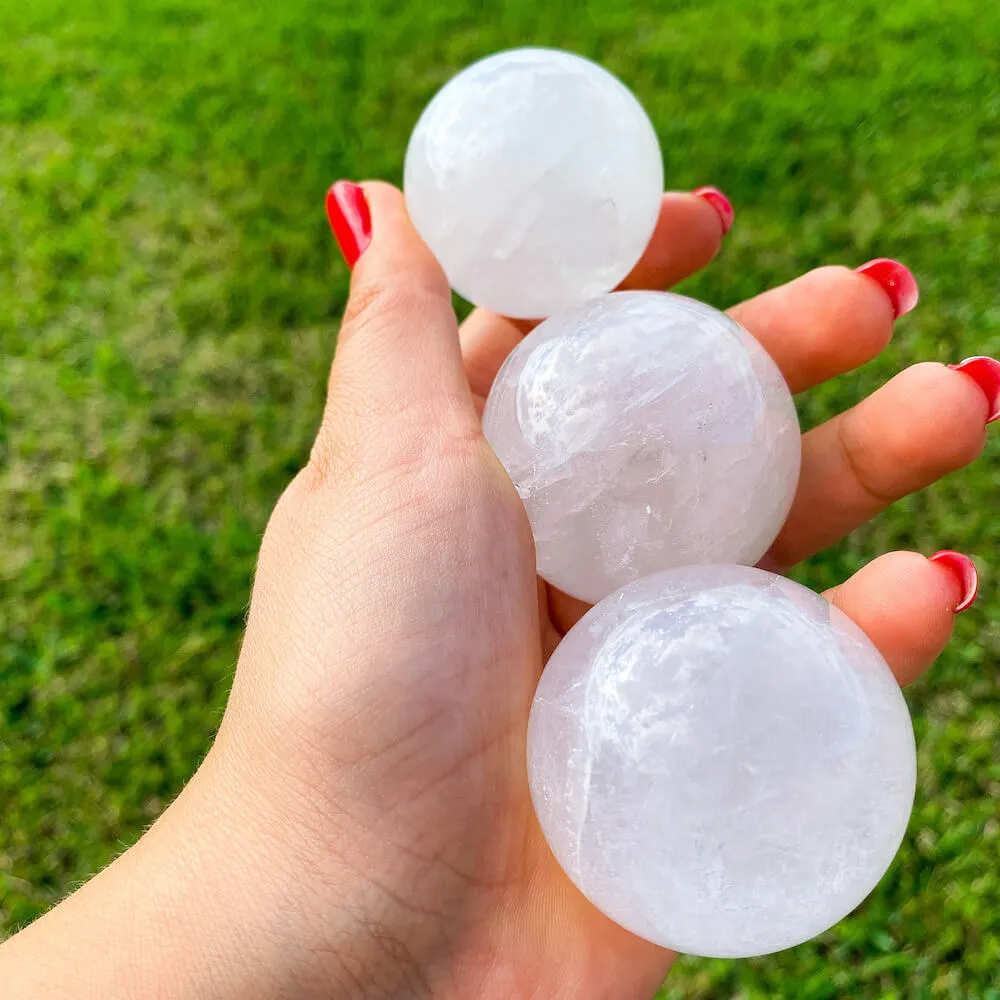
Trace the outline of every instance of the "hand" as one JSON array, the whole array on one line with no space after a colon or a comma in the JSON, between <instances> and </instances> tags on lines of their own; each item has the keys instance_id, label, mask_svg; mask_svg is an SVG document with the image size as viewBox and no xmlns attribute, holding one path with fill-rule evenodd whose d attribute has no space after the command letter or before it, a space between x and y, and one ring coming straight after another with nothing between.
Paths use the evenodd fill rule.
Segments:
<instances>
[{"instance_id":1,"label":"hand","mask_svg":"<svg viewBox=\"0 0 1000 1000\"><path fill-rule=\"evenodd\" d=\"M323 420L308 464L284 493L265 532L243 650L218 740L191 784L135 849L0 951L0 974L11 1000L75 997L252 998L305 997L652 997L673 956L612 924L577 893L550 856L532 814L525 772L525 729L532 693L546 657L586 607L536 581L530 532L516 491L481 436L478 413L497 369L527 327L478 310L458 329L445 276L409 223L400 194L385 184L335 186L332 218L354 273ZM787 567L841 537L890 503L972 460L981 450L992 401L967 373L925 363L905 371L860 405L805 435L799 497L768 559ZM795 393L864 363L887 346L904 294L878 274L828 266L739 306L732 313L769 349ZM868 633L904 684L926 669L948 641L955 612L975 588L971 562L901 552L882 556L828 595ZM725 233L710 195L666 194L656 235L626 287L665 288L709 262Z\"/></svg>"}]
</instances>

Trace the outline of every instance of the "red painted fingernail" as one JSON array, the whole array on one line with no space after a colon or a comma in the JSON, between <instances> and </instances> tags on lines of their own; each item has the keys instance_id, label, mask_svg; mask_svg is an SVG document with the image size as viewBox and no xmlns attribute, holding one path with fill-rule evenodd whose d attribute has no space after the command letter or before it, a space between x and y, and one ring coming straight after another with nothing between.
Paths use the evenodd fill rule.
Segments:
<instances>
[{"instance_id":1,"label":"red painted fingernail","mask_svg":"<svg viewBox=\"0 0 1000 1000\"><path fill-rule=\"evenodd\" d=\"M968 556L953 550L942 550L929 557L929 561L936 562L946 567L954 574L962 589L962 595L954 610L956 614L965 610L971 606L976 599L978 588L978 576L976 568L973 562Z\"/></svg>"},{"instance_id":2,"label":"red painted fingernail","mask_svg":"<svg viewBox=\"0 0 1000 1000\"><path fill-rule=\"evenodd\" d=\"M371 242L371 217L368 202L363 190L359 185L349 181L339 181L331 186L326 196L326 210L330 225L348 267L352 268Z\"/></svg>"},{"instance_id":3,"label":"red painted fingernail","mask_svg":"<svg viewBox=\"0 0 1000 1000\"><path fill-rule=\"evenodd\" d=\"M906 314L916 307L919 297L919 291L917 283L911 271L904 265L897 261L886 258L877 258L855 269L857 273L864 274L873 279L883 288L890 300L894 311L894 319Z\"/></svg>"},{"instance_id":4,"label":"red painted fingernail","mask_svg":"<svg viewBox=\"0 0 1000 1000\"><path fill-rule=\"evenodd\" d=\"M734 210L732 204L723 192L714 186L705 186L694 189L693 194L706 200L715 210L719 217L722 224L723 235L727 234L732 227L734 219Z\"/></svg>"},{"instance_id":5,"label":"red painted fingernail","mask_svg":"<svg viewBox=\"0 0 1000 1000\"><path fill-rule=\"evenodd\" d=\"M1000 419L1000 362L990 357L984 356L975 356L966 359L957 364L949 365L951 369L961 372L974 380L986 396L988 405L987 425Z\"/></svg>"}]
</instances>

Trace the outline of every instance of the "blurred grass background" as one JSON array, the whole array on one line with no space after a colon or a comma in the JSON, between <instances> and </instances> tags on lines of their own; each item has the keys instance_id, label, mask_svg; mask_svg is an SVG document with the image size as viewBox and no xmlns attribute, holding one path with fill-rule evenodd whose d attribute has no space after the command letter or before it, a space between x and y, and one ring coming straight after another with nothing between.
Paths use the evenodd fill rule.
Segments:
<instances>
[{"instance_id":1,"label":"blurred grass background","mask_svg":"<svg viewBox=\"0 0 1000 1000\"><path fill-rule=\"evenodd\" d=\"M923 300L880 360L800 401L808 425L854 402L907 363L1000 352L1000 7L973 0L810 0L547 0L487 4L447 0L288 0L272 5L201 0L34 0L0 7L0 936L22 926L135 839L193 773L219 719L236 658L257 545L271 504L308 453L348 280L322 217L323 190L336 177L399 179L407 135L429 96L459 67L494 50L524 43L566 46L603 62L634 89L655 119L671 187L719 184L734 201L738 219L720 259L685 290L721 306L820 264L896 255L918 274ZM680 960L664 998L1000 998L1000 710L997 552L997 442L977 465L898 507L802 571L804 581L825 587L887 548L956 548L981 556L982 596L933 674L909 692L920 743L920 784L911 829L897 862L870 901L819 941L773 957L737 963Z\"/></svg>"}]
</instances>

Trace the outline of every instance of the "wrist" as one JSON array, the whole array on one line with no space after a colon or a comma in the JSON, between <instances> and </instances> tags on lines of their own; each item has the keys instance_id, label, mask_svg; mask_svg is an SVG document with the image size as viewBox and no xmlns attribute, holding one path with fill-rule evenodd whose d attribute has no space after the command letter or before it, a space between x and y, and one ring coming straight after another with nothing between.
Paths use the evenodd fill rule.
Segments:
<instances>
[{"instance_id":1,"label":"wrist","mask_svg":"<svg viewBox=\"0 0 1000 1000\"><path fill-rule=\"evenodd\" d=\"M290 995L309 997L309 921L297 893L285 887L301 885L302 878L282 870L283 852L274 851L275 826L251 802L222 755L213 753L177 800L134 846L77 892L0 948L0 976L5 1000L134 1000L277 1000Z\"/></svg>"}]
</instances>

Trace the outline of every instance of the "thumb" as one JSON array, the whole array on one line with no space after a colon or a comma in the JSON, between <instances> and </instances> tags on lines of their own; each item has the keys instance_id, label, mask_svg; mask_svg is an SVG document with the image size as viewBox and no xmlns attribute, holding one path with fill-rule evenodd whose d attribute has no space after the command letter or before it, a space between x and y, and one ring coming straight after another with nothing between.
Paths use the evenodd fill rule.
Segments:
<instances>
[{"instance_id":1,"label":"thumb","mask_svg":"<svg viewBox=\"0 0 1000 1000\"><path fill-rule=\"evenodd\" d=\"M475 414L460 349L458 328L446 275L411 223L401 191L388 184L373 181L362 186L341 180L327 194L327 211L333 231L349 266L353 267L350 295L340 333L330 385L331 396L346 385L383 411L383 404L395 411L415 405L457 404Z\"/></svg>"}]
</instances>

